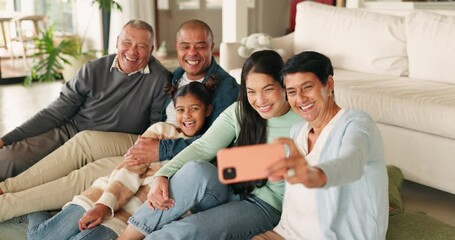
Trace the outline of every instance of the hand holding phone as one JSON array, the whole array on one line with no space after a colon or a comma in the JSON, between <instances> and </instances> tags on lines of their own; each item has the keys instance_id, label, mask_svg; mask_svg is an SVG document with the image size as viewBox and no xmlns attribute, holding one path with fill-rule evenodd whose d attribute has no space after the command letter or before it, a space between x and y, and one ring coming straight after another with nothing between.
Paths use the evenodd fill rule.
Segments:
<instances>
[{"instance_id":1,"label":"hand holding phone","mask_svg":"<svg viewBox=\"0 0 455 240\"><path fill-rule=\"evenodd\" d=\"M261 144L237 147L219 150L217 154L218 174L220 182L227 184L262 179L267 178L267 168L274 163L283 159L289 155L289 149L287 145L274 143L270 144Z\"/></svg>"}]
</instances>

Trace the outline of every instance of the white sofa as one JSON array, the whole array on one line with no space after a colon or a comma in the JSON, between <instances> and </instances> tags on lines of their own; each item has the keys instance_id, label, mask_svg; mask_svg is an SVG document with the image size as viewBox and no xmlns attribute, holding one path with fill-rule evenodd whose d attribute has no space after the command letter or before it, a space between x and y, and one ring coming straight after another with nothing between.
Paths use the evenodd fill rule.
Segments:
<instances>
[{"instance_id":1,"label":"white sofa","mask_svg":"<svg viewBox=\"0 0 455 240\"><path fill-rule=\"evenodd\" d=\"M296 53L307 50L318 51L330 57L335 68L335 93L338 104L343 107L364 109L375 119L381 131L385 146L387 164L394 164L402 170L406 179L425 185L455 194L455 17L432 12L414 11L398 16L357 9L338 8L305 1L297 5L296 28L294 33L278 38L273 39L273 47L285 49L285 59ZM238 42L220 44L220 65L238 79L244 59L237 55ZM455 14L455 11L444 11L444 14Z\"/></svg>"}]
</instances>

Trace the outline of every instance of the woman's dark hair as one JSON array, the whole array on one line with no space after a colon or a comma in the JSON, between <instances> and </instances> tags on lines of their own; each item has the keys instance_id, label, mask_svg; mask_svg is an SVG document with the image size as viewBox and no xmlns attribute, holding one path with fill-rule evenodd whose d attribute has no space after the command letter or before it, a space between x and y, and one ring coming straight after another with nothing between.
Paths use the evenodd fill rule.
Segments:
<instances>
[{"instance_id":1,"label":"woman's dark hair","mask_svg":"<svg viewBox=\"0 0 455 240\"><path fill-rule=\"evenodd\" d=\"M270 76L275 80L283 87L282 83L280 80L280 71L284 63L280 55L274 51L270 50L261 51L255 52L247 59L242 68L240 90L239 89L238 101L237 118L239 122L241 130L234 146L242 146L255 144L266 143L267 139L267 120L262 118L259 114L250 104L248 100L246 84L247 77L250 72L264 74ZM233 184L231 186L235 194L247 195L257 187L261 187L265 185L268 179L263 179L261 180L251 181Z\"/></svg>"},{"instance_id":2,"label":"woman's dark hair","mask_svg":"<svg viewBox=\"0 0 455 240\"><path fill-rule=\"evenodd\" d=\"M170 85L166 86L165 90L168 94L173 100L174 108L178 97L187 96L185 95L191 94L195 96L207 106L211 104L212 102L213 95L215 91L219 84L219 80L212 74L204 83L196 82L198 81L193 81L177 89L177 85Z\"/></svg>"},{"instance_id":3,"label":"woman's dark hair","mask_svg":"<svg viewBox=\"0 0 455 240\"><path fill-rule=\"evenodd\" d=\"M330 59L324 55L320 53L312 51L305 51L295 55L288 60L281 71L281 81L284 86L283 80L284 76L288 74L303 72L310 72L316 75L319 80L323 86L326 86L329 76L334 76L333 68Z\"/></svg>"}]
</instances>

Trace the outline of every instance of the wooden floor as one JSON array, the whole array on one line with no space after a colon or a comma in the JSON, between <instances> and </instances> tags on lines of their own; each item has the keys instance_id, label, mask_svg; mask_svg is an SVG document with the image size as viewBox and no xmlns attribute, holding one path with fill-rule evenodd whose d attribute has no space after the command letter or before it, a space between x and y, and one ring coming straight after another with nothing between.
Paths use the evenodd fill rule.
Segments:
<instances>
[{"instance_id":1,"label":"wooden floor","mask_svg":"<svg viewBox=\"0 0 455 240\"><path fill-rule=\"evenodd\" d=\"M41 109L48 105L53 99L57 98L63 82L59 80L58 82L44 83L35 83L30 87L25 87L20 84L10 84L0 85L0 136L11 130L32 116Z\"/></svg>"},{"instance_id":2,"label":"wooden floor","mask_svg":"<svg viewBox=\"0 0 455 240\"><path fill-rule=\"evenodd\" d=\"M63 82L42 83L35 83L30 87L25 87L19 84L0 85L0 137L32 116L38 111L47 105L58 96L60 90ZM425 212L429 215L449 224L455 226L455 195L411 182L405 181L402 194L405 210L409 212L420 211Z\"/></svg>"}]
</instances>

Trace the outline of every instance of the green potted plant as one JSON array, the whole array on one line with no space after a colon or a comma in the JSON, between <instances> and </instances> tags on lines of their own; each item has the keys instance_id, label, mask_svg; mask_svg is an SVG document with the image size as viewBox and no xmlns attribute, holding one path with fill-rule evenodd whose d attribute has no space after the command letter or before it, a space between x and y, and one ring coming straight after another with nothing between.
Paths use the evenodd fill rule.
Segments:
<instances>
[{"instance_id":1,"label":"green potted plant","mask_svg":"<svg viewBox=\"0 0 455 240\"><path fill-rule=\"evenodd\" d=\"M24 85L30 85L35 78L40 82L45 81L52 81L62 78L61 71L63 68L63 64L68 64L69 62L66 56L75 56L77 47L76 42L66 39L61 40L60 42L56 42L54 36L54 26L51 26L40 33L39 37L35 39L35 45L36 51L33 55L36 62L33 65L28 75L24 79Z\"/></svg>"},{"instance_id":2,"label":"green potted plant","mask_svg":"<svg viewBox=\"0 0 455 240\"><path fill-rule=\"evenodd\" d=\"M77 36L67 36L64 40L71 41L74 45L74 51L65 58L67 61L61 70L61 73L64 80L67 81L73 77L83 64L89 60L95 59L98 51L83 51L83 39Z\"/></svg>"},{"instance_id":3,"label":"green potted plant","mask_svg":"<svg viewBox=\"0 0 455 240\"><path fill-rule=\"evenodd\" d=\"M112 9L116 9L117 10L122 11L122 7L119 3L114 0L92 0L92 4L96 4L98 5L100 10L104 10L109 11Z\"/></svg>"},{"instance_id":4,"label":"green potted plant","mask_svg":"<svg viewBox=\"0 0 455 240\"><path fill-rule=\"evenodd\" d=\"M24 85L31 85L32 81L36 79L39 81L53 81L57 79L62 79L69 80L86 61L96 57L96 51L83 51L83 46L85 37L71 36L63 37L62 41L56 42L54 34L54 26L52 26L39 34L41 34L35 41L37 51L33 54L34 58L39 60L34 63L28 75L24 79ZM97 5L100 10L109 12L113 9L123 11L121 6L116 0L92 0L92 4Z\"/></svg>"}]
</instances>

